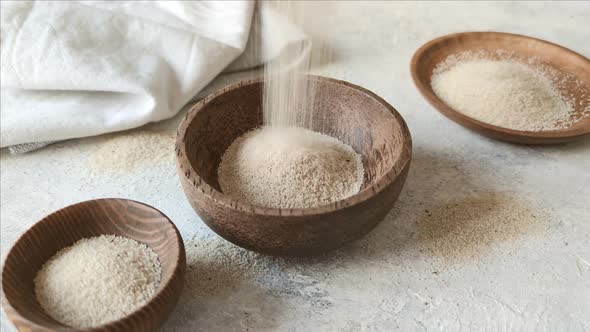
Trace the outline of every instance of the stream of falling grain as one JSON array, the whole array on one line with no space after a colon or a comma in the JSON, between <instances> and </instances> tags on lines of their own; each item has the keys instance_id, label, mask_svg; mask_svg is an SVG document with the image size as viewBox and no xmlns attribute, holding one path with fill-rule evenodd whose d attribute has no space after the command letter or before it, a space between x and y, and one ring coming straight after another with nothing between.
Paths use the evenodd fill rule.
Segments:
<instances>
[{"instance_id":1,"label":"stream of falling grain","mask_svg":"<svg viewBox=\"0 0 590 332\"><path fill-rule=\"evenodd\" d=\"M315 99L317 92L317 85L315 80L306 79L304 75L309 74L312 68L320 64L329 62L332 56L324 42L312 39L313 47L309 53L309 44L303 43L294 43L288 46L279 54L264 65L263 113L263 124L270 126L313 128L313 121L321 121L314 118ZM290 20L293 25L304 29L306 17L304 7L297 5L296 1L271 1L264 4L270 6L279 14Z\"/></svg>"}]
</instances>

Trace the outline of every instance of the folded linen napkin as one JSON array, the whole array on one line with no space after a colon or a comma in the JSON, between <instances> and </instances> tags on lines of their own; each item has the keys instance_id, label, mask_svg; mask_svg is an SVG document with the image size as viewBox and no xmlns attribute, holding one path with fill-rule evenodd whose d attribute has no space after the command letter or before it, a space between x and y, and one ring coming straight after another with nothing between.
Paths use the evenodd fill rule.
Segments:
<instances>
[{"instance_id":1,"label":"folded linen napkin","mask_svg":"<svg viewBox=\"0 0 590 332\"><path fill-rule=\"evenodd\" d=\"M13 152L24 152L44 146L48 142L95 135L132 128L172 117L196 94L223 70L240 70L263 63L294 43L309 43L305 34L267 6L248 1L190 2L180 1L92 1L40 1L36 2L1 2L1 114L0 147L12 146Z\"/></svg>"}]
</instances>

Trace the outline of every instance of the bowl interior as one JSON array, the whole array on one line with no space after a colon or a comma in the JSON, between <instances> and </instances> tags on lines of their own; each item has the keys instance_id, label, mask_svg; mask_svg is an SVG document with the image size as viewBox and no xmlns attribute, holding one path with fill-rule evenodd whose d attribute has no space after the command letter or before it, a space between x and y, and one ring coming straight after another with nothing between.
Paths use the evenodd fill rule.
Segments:
<instances>
[{"instance_id":1,"label":"bowl interior","mask_svg":"<svg viewBox=\"0 0 590 332\"><path fill-rule=\"evenodd\" d=\"M391 170L399 159L403 149L408 143L407 129L401 117L383 100L366 90L345 82L316 76L308 76L307 79L314 80L317 89L314 100L315 110L312 130L336 137L352 146L356 152L361 154L365 171L364 183L361 189L369 188ZM233 141L244 133L262 125L262 81L253 81L226 88L204 101L186 128L183 139L185 145L187 159L199 177L218 192L220 192L217 171L222 155Z\"/></svg>"},{"instance_id":2,"label":"bowl interior","mask_svg":"<svg viewBox=\"0 0 590 332\"><path fill-rule=\"evenodd\" d=\"M29 229L16 243L7 256L3 270L2 287L5 299L20 316L37 325L50 328L63 328L64 326L47 315L37 301L34 292L34 277L43 264L60 250L83 238L109 234L124 236L149 245L158 255L162 269L161 283L155 296L169 283L182 257L183 245L176 229L167 217L156 209L135 201L120 199L100 199L76 204L58 211L46 217Z\"/></svg>"},{"instance_id":3,"label":"bowl interior","mask_svg":"<svg viewBox=\"0 0 590 332\"><path fill-rule=\"evenodd\" d=\"M590 106L590 60L572 51L557 45L541 40L525 36L505 33L491 32L466 32L440 37L422 46L416 53L412 61L412 73L415 82L421 92L433 106L452 119L462 124L466 121L477 124L478 126L502 131L510 134L543 137L579 135L590 132L590 117L584 115L584 110ZM575 118L579 120L568 128L552 131L533 132L512 130L491 125L470 118L452 109L436 96L431 86L431 78L434 68L450 55L462 52L482 50L492 52L499 49L509 51L522 56L539 58L545 63L565 73L571 74L584 84L584 87L576 86L573 81L565 83L560 89L560 94L577 96L578 102L575 106Z\"/></svg>"}]
</instances>

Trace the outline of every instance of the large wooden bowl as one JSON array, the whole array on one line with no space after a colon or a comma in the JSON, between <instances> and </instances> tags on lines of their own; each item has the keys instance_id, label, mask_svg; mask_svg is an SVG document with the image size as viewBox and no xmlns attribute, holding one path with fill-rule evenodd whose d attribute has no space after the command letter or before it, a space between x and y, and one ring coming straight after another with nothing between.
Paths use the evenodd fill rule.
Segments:
<instances>
[{"instance_id":1,"label":"large wooden bowl","mask_svg":"<svg viewBox=\"0 0 590 332\"><path fill-rule=\"evenodd\" d=\"M399 113L385 101L370 91L349 83L333 79L307 75L304 79L315 80L318 88L315 100L316 110L313 130L336 137L349 144L362 156L365 172L364 183L359 194L327 205L312 208L284 209L263 207L237 200L222 193L219 185L217 172L221 157L234 139L262 124L262 82L258 80L240 82L216 92L194 106L188 113L180 125L177 134L176 149L178 174L187 198L196 212L209 227L228 241L248 249L276 255L304 255L315 254L341 246L366 234L378 224L392 207L404 184L410 164L412 143L409 130Z\"/></svg>"},{"instance_id":2,"label":"large wooden bowl","mask_svg":"<svg viewBox=\"0 0 590 332\"><path fill-rule=\"evenodd\" d=\"M584 109L590 106L590 64L589 59L573 51L552 43L531 37L513 34L496 32L463 32L439 37L425 44L415 52L411 64L411 71L414 82L420 92L432 106L445 116L463 126L485 136L500 140L524 144L545 144L560 143L590 136L590 116L584 116ZM572 126L556 130L534 131L526 131L514 130L493 125L472 118L451 108L435 94L431 86L431 78L434 68L450 55L462 52L479 50L494 51L499 49L506 50L525 57L537 57L562 72L571 74L584 83L586 92L585 98L583 90L573 84L568 84L561 88L561 94L575 96L581 101L575 105L576 122Z\"/></svg>"},{"instance_id":3,"label":"large wooden bowl","mask_svg":"<svg viewBox=\"0 0 590 332\"><path fill-rule=\"evenodd\" d=\"M124 199L99 199L75 204L55 212L44 218L23 234L7 255L2 273L2 301L8 317L19 331L155 331L172 311L180 295L183 286L186 261L183 243L179 233L171 221L162 213L154 208L138 202ZM127 237L146 244L157 253L162 269L161 282L155 295L147 304L122 319L91 329L78 330L61 324L46 314L37 301L34 292L34 277L43 264L60 250L83 238L98 236L104 234L112 234Z\"/></svg>"}]
</instances>

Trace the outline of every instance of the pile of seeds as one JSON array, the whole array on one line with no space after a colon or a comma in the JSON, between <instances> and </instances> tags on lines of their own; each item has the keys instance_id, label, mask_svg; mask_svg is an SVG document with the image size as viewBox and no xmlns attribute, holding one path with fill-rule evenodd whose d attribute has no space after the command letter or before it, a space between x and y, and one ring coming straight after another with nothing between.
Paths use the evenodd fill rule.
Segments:
<instances>
[{"instance_id":1,"label":"pile of seeds","mask_svg":"<svg viewBox=\"0 0 590 332\"><path fill-rule=\"evenodd\" d=\"M575 120L575 108L576 102L587 105L585 113L590 113L590 101L578 101L572 96L563 95L558 87L565 82L574 86L584 86L573 78L554 69L533 58L525 59L503 51L493 53L477 52L468 52L456 54L449 57L435 68L431 81L432 87L436 95L452 108L472 118L494 125L514 130L533 131L554 130L570 126ZM582 98L590 98L590 95L581 94Z\"/></svg>"},{"instance_id":2,"label":"pile of seeds","mask_svg":"<svg viewBox=\"0 0 590 332\"><path fill-rule=\"evenodd\" d=\"M44 264L34 280L36 297L41 306L51 317L64 324L77 328L95 327L124 317L145 304L155 293L160 283L161 269L157 254L146 245L128 238L110 235L83 239L60 251Z\"/></svg>"},{"instance_id":3,"label":"pile of seeds","mask_svg":"<svg viewBox=\"0 0 590 332\"><path fill-rule=\"evenodd\" d=\"M279 127L264 127L249 132L235 140L224 154L218 170L220 187L224 193L257 205L280 208L303 208L323 205L349 197L357 193L362 186L364 173L361 157L348 145L335 138L305 129L294 127L283 128Z\"/></svg>"}]
</instances>

